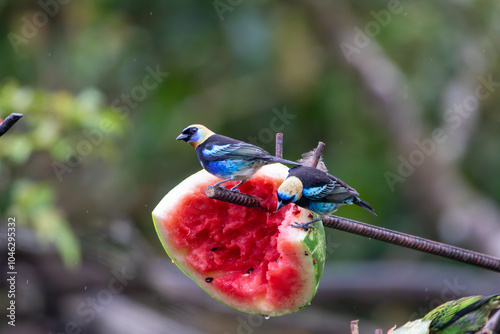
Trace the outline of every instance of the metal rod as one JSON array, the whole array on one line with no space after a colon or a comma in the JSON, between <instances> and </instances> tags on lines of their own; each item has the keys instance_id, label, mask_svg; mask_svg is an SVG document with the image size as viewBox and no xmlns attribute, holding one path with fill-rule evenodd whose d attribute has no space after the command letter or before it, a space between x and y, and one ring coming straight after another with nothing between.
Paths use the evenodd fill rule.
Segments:
<instances>
[{"instance_id":1,"label":"metal rod","mask_svg":"<svg viewBox=\"0 0 500 334\"><path fill-rule=\"evenodd\" d=\"M324 226L374 239L400 246L447 258L472 265L495 271L500 273L500 259L480 253L442 243L376 226L336 216L325 216L322 221Z\"/></svg>"},{"instance_id":2,"label":"metal rod","mask_svg":"<svg viewBox=\"0 0 500 334\"><path fill-rule=\"evenodd\" d=\"M500 259L480 253L441 243L416 236L360 222L353 220L332 215L323 217L322 222L324 226L370 238L404 247L443 257L487 269L498 272L500 272ZM238 192L226 190L225 188L209 186L206 190L207 197L231 203L261 210L271 212L269 208L265 207L260 199L254 196ZM314 154L312 167L316 167L320 159L325 143L319 142ZM282 135L276 137L276 156L282 152Z\"/></svg>"},{"instance_id":3,"label":"metal rod","mask_svg":"<svg viewBox=\"0 0 500 334\"><path fill-rule=\"evenodd\" d=\"M1 136L7 132L22 116L23 118L23 114L19 113L12 113L0 123L0 136Z\"/></svg>"},{"instance_id":4,"label":"metal rod","mask_svg":"<svg viewBox=\"0 0 500 334\"><path fill-rule=\"evenodd\" d=\"M278 133L277 132L276 137L275 156L278 158L283 159L283 133Z\"/></svg>"},{"instance_id":5,"label":"metal rod","mask_svg":"<svg viewBox=\"0 0 500 334\"><path fill-rule=\"evenodd\" d=\"M206 194L208 198L215 199L238 205L261 210L268 212L272 212L268 208L261 204L261 200L254 196L235 191L231 191L221 187L208 186L206 190Z\"/></svg>"}]
</instances>

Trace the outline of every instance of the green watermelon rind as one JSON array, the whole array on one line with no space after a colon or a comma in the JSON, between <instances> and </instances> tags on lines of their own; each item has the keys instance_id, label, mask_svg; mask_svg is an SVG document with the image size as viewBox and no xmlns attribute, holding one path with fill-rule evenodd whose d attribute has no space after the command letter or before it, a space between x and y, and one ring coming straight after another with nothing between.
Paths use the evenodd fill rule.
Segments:
<instances>
[{"instance_id":1,"label":"green watermelon rind","mask_svg":"<svg viewBox=\"0 0 500 334\"><path fill-rule=\"evenodd\" d=\"M203 169L187 178L169 192L164 197L152 212L152 216L157 234L167 254L177 266L201 288L215 299L236 310L250 314L258 314L268 316L279 316L299 311L301 309L308 306L316 293L323 273L326 257L325 234L323 225L320 223L315 223L315 228L307 231L296 229L290 226L285 226L289 233L293 233L294 237L300 240L300 244L298 252L304 260L303 264L306 264L306 273L314 273L314 282L310 290L303 293L309 296L297 307L289 309L285 308L280 310L264 309L257 309L250 307L246 307L243 303L239 303L220 293L206 283L203 276L196 273L187 268L188 266L177 253L176 251L171 251L168 242L168 231L162 227L163 213L171 207L174 199L190 193L189 186L198 181L214 183L219 179L211 175ZM263 167L256 175L261 174L271 177L280 178L284 180L287 174L288 168L280 164ZM312 215L310 211L301 209L298 219L301 223L312 220ZM288 206L280 210L289 210Z\"/></svg>"},{"instance_id":2,"label":"green watermelon rind","mask_svg":"<svg viewBox=\"0 0 500 334\"><path fill-rule=\"evenodd\" d=\"M313 294L316 294L322 275L323 275L326 258L326 249L325 232L323 224L320 222L316 222L318 223L314 223L314 229L310 230L311 232L306 236L302 242L309 252L310 255L313 260L314 271L315 275L315 290ZM314 296L313 295L308 302L309 304Z\"/></svg>"}]
</instances>

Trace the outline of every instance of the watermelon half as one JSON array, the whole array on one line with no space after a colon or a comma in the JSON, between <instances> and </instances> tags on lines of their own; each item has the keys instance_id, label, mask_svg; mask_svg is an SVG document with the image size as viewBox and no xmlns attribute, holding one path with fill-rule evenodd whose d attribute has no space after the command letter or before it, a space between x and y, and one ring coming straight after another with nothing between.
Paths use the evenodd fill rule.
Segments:
<instances>
[{"instance_id":1,"label":"watermelon half","mask_svg":"<svg viewBox=\"0 0 500 334\"><path fill-rule=\"evenodd\" d=\"M175 264L201 287L213 297L227 305L243 312L268 316L278 316L294 312L308 305L315 294L323 272L325 257L325 240L323 227L320 223L316 229L306 231L291 227L290 223L311 221L312 213L293 204L286 206L277 212L270 213L208 198L205 193L206 188L220 180L203 170L190 176L169 192L161 201L152 213L157 233L167 253ZM239 187L240 191L261 198L264 205L274 211L277 204L276 190L288 174L288 168L280 164L264 166L248 181ZM226 188L233 186L235 182L227 182Z\"/></svg>"}]
</instances>

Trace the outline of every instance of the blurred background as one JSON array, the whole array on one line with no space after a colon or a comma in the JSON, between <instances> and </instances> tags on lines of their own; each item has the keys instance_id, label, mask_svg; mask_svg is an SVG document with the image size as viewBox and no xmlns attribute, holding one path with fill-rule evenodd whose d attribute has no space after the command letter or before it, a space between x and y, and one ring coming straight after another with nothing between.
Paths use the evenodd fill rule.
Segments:
<instances>
[{"instance_id":1,"label":"blurred background","mask_svg":"<svg viewBox=\"0 0 500 334\"><path fill-rule=\"evenodd\" d=\"M4 315L0 324L1 333L347 333L351 320L360 319L361 334L406 323L445 301L473 294L499 293L499 275L489 271L337 231L327 230L328 260L319 290L310 307L294 314L268 320L240 313L212 299L170 262L155 232L150 212L171 188L201 168L191 147L174 139L187 124L201 123L221 134L251 142L273 153L275 132L284 132L284 157L295 160L323 140L325 161L331 173L351 184L376 210L378 217L356 207L342 207L336 214L500 257L500 43L500 4L495 1L354 1L300 0L285 2L218 0L208 2L133 0L78 1L45 0L37 1L0 1L0 118L16 111L25 115L0 141L0 233L1 263L0 301L7 306L7 219L16 221L16 327L9 326ZM119 291L111 287L120 281Z\"/></svg>"}]
</instances>

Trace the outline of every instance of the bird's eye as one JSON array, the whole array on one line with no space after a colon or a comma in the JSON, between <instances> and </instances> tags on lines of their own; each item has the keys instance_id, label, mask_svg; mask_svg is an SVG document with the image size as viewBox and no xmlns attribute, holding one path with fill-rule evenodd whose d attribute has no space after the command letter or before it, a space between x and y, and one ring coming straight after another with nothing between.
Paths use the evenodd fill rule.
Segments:
<instances>
[{"instance_id":1,"label":"bird's eye","mask_svg":"<svg viewBox=\"0 0 500 334\"><path fill-rule=\"evenodd\" d=\"M198 130L198 128L194 127L193 127L189 129L190 133L193 134L197 132Z\"/></svg>"}]
</instances>

